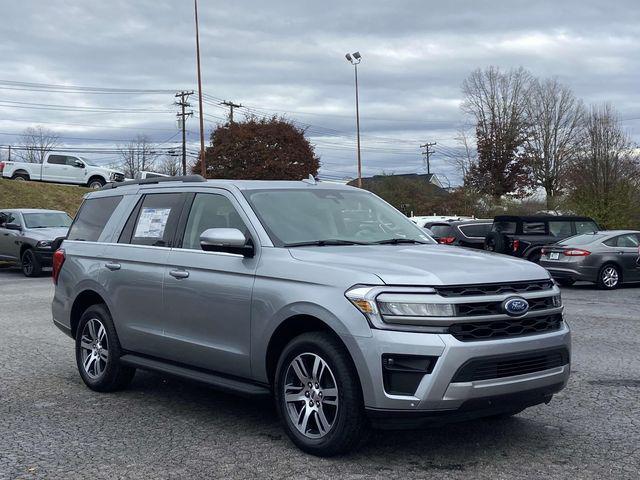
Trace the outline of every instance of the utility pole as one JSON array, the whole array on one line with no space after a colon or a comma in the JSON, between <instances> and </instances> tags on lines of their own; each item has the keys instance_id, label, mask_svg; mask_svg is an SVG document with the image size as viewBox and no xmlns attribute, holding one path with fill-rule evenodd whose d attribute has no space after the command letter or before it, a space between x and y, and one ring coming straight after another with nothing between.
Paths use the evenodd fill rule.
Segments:
<instances>
[{"instance_id":1,"label":"utility pole","mask_svg":"<svg viewBox=\"0 0 640 480\"><path fill-rule=\"evenodd\" d=\"M11 145L9 145L8 148L8 161L11 161Z\"/></svg>"},{"instance_id":2,"label":"utility pole","mask_svg":"<svg viewBox=\"0 0 640 480\"><path fill-rule=\"evenodd\" d=\"M240 108L244 106L240 104L236 104L231 101L224 101L219 104L226 106L230 108L230 112L229 117L230 124L234 124L234 118L233 114L234 112L234 108Z\"/></svg>"},{"instance_id":3,"label":"utility pole","mask_svg":"<svg viewBox=\"0 0 640 480\"><path fill-rule=\"evenodd\" d=\"M199 29L198 24L198 9L197 0L194 0L195 22L196 44L197 68L198 89L199 105L199 115L200 137L200 151L201 175L206 178L205 156L204 135L203 103L202 96L201 68L200 61Z\"/></svg>"},{"instance_id":4,"label":"utility pole","mask_svg":"<svg viewBox=\"0 0 640 480\"><path fill-rule=\"evenodd\" d=\"M362 169L361 160L360 137L359 101L358 80L357 66L362 60L362 55L358 52L354 52L353 54L347 53L344 57L354 66L355 84L355 92L356 114L357 145L357 184L358 188L362 188Z\"/></svg>"},{"instance_id":5,"label":"utility pole","mask_svg":"<svg viewBox=\"0 0 640 480\"><path fill-rule=\"evenodd\" d=\"M427 169L427 174L430 174L430 155L436 152L430 148L434 146L438 143L437 142L433 142L431 143L427 142L419 147L425 149L422 153L425 157L425 161Z\"/></svg>"},{"instance_id":6,"label":"utility pole","mask_svg":"<svg viewBox=\"0 0 640 480\"><path fill-rule=\"evenodd\" d=\"M186 164L186 118L193 115L193 111L186 112L185 109L191 107L191 104L187 101L189 96L193 94L193 91L182 91L175 94L175 97L181 100L175 102L175 104L181 107L181 112L177 113L176 115L178 118L181 125L182 133L182 173L184 177L187 173Z\"/></svg>"}]
</instances>

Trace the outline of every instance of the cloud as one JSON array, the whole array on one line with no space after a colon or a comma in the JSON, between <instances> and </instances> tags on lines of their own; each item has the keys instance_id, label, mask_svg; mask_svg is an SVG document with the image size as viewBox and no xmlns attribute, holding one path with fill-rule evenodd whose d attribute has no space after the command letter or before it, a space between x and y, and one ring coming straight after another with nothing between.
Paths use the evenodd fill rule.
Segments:
<instances>
[{"instance_id":1,"label":"cloud","mask_svg":"<svg viewBox=\"0 0 640 480\"><path fill-rule=\"evenodd\" d=\"M456 147L455 132L468 121L459 110L461 81L473 69L493 64L507 68L522 65L538 76L557 76L589 103L611 101L624 118L640 117L640 95L636 89L640 71L640 11L635 0L609 3L572 0L560 2L500 1L471 2L379 1L252 1L230 2L200 0L203 89L210 97L205 107L208 130L227 113L216 99L230 99L251 108L238 110L258 114L284 113L306 127L323 161L323 172L331 177L355 174L355 135L353 69L343 57L346 52L359 50L364 57L359 69L364 174L416 171L422 168L419 143L438 141L433 168L454 179L458 176L446 161ZM61 112L0 103L0 133L18 133L27 125L41 123L68 137L105 138L105 142L68 140L69 145L111 145L144 132L157 142L166 141L176 130L172 91L196 89L192 3L164 0L124 1L39 1L5 3L0 28L0 77L5 80L69 85L168 90L157 94L89 94L0 89L0 100L42 104L153 109L154 113ZM640 140L640 120L629 120L624 123L636 140ZM193 119L189 123L191 148L197 149L197 120ZM0 144L19 143L19 137L0 134Z\"/></svg>"}]
</instances>

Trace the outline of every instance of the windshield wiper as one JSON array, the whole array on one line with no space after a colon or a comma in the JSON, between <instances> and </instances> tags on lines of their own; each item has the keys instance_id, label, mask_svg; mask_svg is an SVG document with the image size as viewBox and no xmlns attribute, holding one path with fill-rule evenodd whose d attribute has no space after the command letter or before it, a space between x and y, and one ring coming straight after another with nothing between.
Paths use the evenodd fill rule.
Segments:
<instances>
[{"instance_id":1,"label":"windshield wiper","mask_svg":"<svg viewBox=\"0 0 640 480\"><path fill-rule=\"evenodd\" d=\"M346 240L334 239L324 239L326 240L321 240L301 242L292 243L284 244L284 247L290 248L288 247L311 246L324 246L347 245L369 245L370 243L366 242L362 242Z\"/></svg>"},{"instance_id":2,"label":"windshield wiper","mask_svg":"<svg viewBox=\"0 0 640 480\"><path fill-rule=\"evenodd\" d=\"M401 238L390 238L392 239L387 239L374 242L372 243L377 244L427 244L428 242L413 239Z\"/></svg>"}]
</instances>

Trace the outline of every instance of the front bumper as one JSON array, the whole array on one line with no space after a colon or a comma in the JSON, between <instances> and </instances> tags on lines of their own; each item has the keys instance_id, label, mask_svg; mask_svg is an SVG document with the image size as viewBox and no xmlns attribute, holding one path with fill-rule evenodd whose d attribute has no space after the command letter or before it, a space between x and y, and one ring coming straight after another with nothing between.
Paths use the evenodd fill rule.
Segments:
<instances>
[{"instance_id":1,"label":"front bumper","mask_svg":"<svg viewBox=\"0 0 640 480\"><path fill-rule=\"evenodd\" d=\"M460 341L448 334L435 334L374 330L370 338L353 337L358 347L354 359L362 382L365 406L369 412L391 412L407 414L449 415L457 412L474 410L474 404L480 411L486 400L506 398L517 394L536 398L535 392L545 392L534 404L548 401L552 394L562 389L568 381L570 370L570 363L552 368L518 375L470 381L453 381L461 367L472 360L545 351L552 349L565 349L570 356L570 330L563 320L560 330L544 333L498 340ZM383 354L434 356L438 357L431 373L424 374L413 394L395 395L385 391L381 358ZM511 405L503 405L506 409L510 409Z\"/></svg>"},{"instance_id":2,"label":"front bumper","mask_svg":"<svg viewBox=\"0 0 640 480\"><path fill-rule=\"evenodd\" d=\"M41 266L46 267L51 267L52 265L53 251L50 249L39 249L35 248L37 249L33 249L34 254Z\"/></svg>"}]
</instances>

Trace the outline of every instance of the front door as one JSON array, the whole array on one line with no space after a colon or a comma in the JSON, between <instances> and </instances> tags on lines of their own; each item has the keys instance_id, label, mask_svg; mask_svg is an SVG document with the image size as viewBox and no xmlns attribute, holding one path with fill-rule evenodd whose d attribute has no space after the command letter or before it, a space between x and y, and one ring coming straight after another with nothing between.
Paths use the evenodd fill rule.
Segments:
<instances>
[{"instance_id":1,"label":"front door","mask_svg":"<svg viewBox=\"0 0 640 480\"><path fill-rule=\"evenodd\" d=\"M169 345L164 354L168 359L218 372L246 377L250 375L250 348L251 296L259 252L251 259L241 255L215 252L206 252L201 249L199 239L201 233L208 228L238 228L248 237L258 238L248 227L249 223L233 197L228 192L216 190L212 193L198 193L194 196L184 228L184 235L176 248L171 249L164 278L163 308L166 312L164 329Z\"/></svg>"},{"instance_id":2,"label":"front door","mask_svg":"<svg viewBox=\"0 0 640 480\"><path fill-rule=\"evenodd\" d=\"M42 173L42 180L54 182L65 182L68 180L64 180L69 176L69 171L72 167L67 166L67 156L63 155L52 154L46 159L45 163L41 165Z\"/></svg>"},{"instance_id":3,"label":"front door","mask_svg":"<svg viewBox=\"0 0 640 480\"><path fill-rule=\"evenodd\" d=\"M22 225L20 215L14 212L10 212L0 212L0 260L14 262L19 260L19 254L20 246L18 242L21 232L17 230L12 230L5 228L5 223L10 223Z\"/></svg>"},{"instance_id":4,"label":"front door","mask_svg":"<svg viewBox=\"0 0 640 480\"><path fill-rule=\"evenodd\" d=\"M631 233L617 237L617 247L622 257L623 271L623 281L636 281L640 280L640 265L638 264L639 244L639 240L636 234Z\"/></svg>"}]
</instances>

